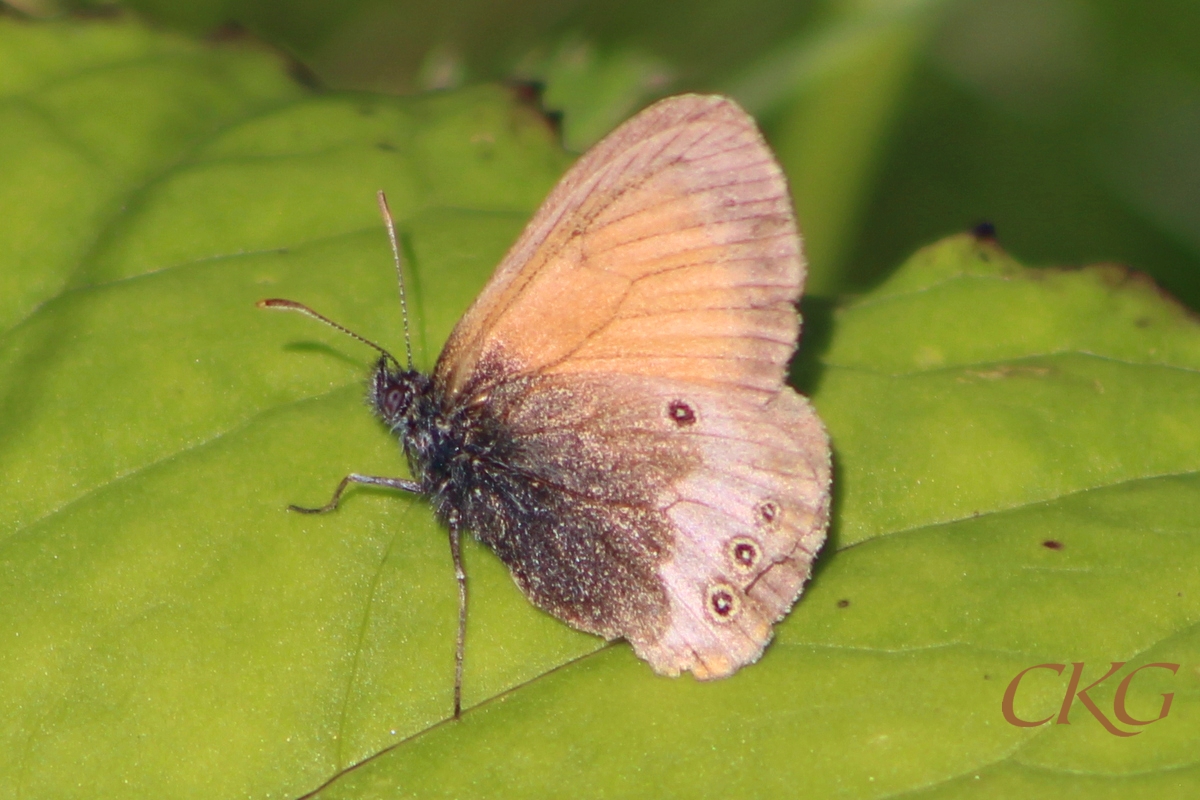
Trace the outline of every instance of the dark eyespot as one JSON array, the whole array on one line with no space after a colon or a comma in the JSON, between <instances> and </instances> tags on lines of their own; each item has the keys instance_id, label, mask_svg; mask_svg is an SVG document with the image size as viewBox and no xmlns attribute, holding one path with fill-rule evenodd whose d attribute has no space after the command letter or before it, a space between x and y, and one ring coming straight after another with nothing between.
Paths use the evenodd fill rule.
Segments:
<instances>
[{"instance_id":1,"label":"dark eyespot","mask_svg":"<svg viewBox=\"0 0 1200 800\"><path fill-rule=\"evenodd\" d=\"M757 542L748 537L739 537L730 541L728 548L729 556L735 568L748 571L753 569L759 561L761 552Z\"/></svg>"},{"instance_id":2,"label":"dark eyespot","mask_svg":"<svg viewBox=\"0 0 1200 800\"><path fill-rule=\"evenodd\" d=\"M741 602L732 586L722 583L715 583L709 587L706 598L708 611L714 620L718 622L728 622L737 617L741 609Z\"/></svg>"},{"instance_id":3,"label":"dark eyespot","mask_svg":"<svg viewBox=\"0 0 1200 800\"><path fill-rule=\"evenodd\" d=\"M671 420L681 427L689 426L695 423L696 419L695 413L691 406L680 400L673 400L668 407L668 415Z\"/></svg>"},{"instance_id":4,"label":"dark eyespot","mask_svg":"<svg viewBox=\"0 0 1200 800\"><path fill-rule=\"evenodd\" d=\"M727 617L732 613L735 603L733 596L726 592L717 592L712 596L711 601L714 613L721 617Z\"/></svg>"},{"instance_id":5,"label":"dark eyespot","mask_svg":"<svg viewBox=\"0 0 1200 800\"><path fill-rule=\"evenodd\" d=\"M777 519L780 510L778 504L768 499L760 504L758 510L760 517L765 524L770 525Z\"/></svg>"}]
</instances>

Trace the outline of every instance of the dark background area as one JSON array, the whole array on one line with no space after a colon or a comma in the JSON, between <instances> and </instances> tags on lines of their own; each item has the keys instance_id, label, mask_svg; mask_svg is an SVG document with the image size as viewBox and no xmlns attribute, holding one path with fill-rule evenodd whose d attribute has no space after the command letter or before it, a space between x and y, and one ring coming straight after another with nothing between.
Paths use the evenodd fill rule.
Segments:
<instances>
[{"instance_id":1,"label":"dark background area","mask_svg":"<svg viewBox=\"0 0 1200 800\"><path fill-rule=\"evenodd\" d=\"M1200 4L1193 0L669 0L425 0L195 0L130 0L123 5L154 23L200 36L251 35L286 53L326 89L408 93L497 80L534 80L543 85L545 107L564 113L564 144L577 152L654 97L683 90L731 93L758 116L789 174L813 264L809 292L828 295L868 289L918 247L986 220L996 224L1000 242L1025 263L1054 266L1116 261L1145 272L1193 309L1200 307ZM46 17L81 9L45 0L8 2L14 12ZM84 4L92 12L114 9L114 5Z\"/></svg>"}]
</instances>

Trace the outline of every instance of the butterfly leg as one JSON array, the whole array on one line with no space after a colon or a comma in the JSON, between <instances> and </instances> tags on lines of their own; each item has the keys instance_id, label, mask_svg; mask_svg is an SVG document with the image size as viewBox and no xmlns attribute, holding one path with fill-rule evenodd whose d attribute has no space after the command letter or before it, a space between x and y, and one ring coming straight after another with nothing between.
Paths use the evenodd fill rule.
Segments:
<instances>
[{"instance_id":1,"label":"butterfly leg","mask_svg":"<svg viewBox=\"0 0 1200 800\"><path fill-rule=\"evenodd\" d=\"M320 508L310 508L293 505L287 506L290 511L309 514L326 513L336 509L342 495L348 486L353 483L389 488L419 494L421 490L420 483L407 479L365 475L353 473L342 479L329 502Z\"/></svg>"},{"instance_id":2,"label":"butterfly leg","mask_svg":"<svg viewBox=\"0 0 1200 800\"><path fill-rule=\"evenodd\" d=\"M450 525L450 546L458 585L459 601L459 615L455 659L455 674L453 707L455 720L461 716L461 701L463 678L467 601L466 576L462 564L460 542L460 528L456 522Z\"/></svg>"}]
</instances>

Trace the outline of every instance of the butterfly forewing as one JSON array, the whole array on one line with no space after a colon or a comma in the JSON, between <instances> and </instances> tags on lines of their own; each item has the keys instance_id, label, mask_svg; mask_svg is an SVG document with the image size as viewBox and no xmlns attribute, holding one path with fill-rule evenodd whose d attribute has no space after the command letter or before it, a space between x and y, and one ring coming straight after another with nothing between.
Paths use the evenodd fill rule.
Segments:
<instances>
[{"instance_id":1,"label":"butterfly forewing","mask_svg":"<svg viewBox=\"0 0 1200 800\"><path fill-rule=\"evenodd\" d=\"M498 376L539 372L602 372L675 377L756 391L762 401L779 388L799 330L793 303L798 299L803 275L798 240L783 175L752 120L731 101L716 97L682 96L658 103L613 133L577 162L555 189L452 334L435 375L452 394L470 384L474 392Z\"/></svg>"},{"instance_id":2,"label":"butterfly forewing","mask_svg":"<svg viewBox=\"0 0 1200 800\"><path fill-rule=\"evenodd\" d=\"M449 406L487 416L498 456L481 459L479 479L462 491L463 521L506 562L522 590L539 606L585 631L629 639L638 654L664 675L690 670L699 678L723 677L759 657L774 624L796 601L824 536L829 507L830 446L808 401L782 383L800 329L795 304L804 279L799 242L782 173L752 120L731 101L719 97L681 96L660 102L621 127L579 160L545 202L451 336L434 372L434 386Z\"/></svg>"}]
</instances>

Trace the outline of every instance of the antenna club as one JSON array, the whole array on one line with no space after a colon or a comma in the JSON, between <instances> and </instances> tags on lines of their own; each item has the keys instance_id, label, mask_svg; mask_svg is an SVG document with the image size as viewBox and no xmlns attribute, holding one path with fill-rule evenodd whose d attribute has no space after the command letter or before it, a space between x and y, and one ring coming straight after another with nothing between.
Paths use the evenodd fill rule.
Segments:
<instances>
[{"instance_id":1,"label":"antenna club","mask_svg":"<svg viewBox=\"0 0 1200 800\"><path fill-rule=\"evenodd\" d=\"M267 309L271 308L285 310L299 310L299 304L289 300L276 298L261 299L255 303L257 307Z\"/></svg>"}]
</instances>

